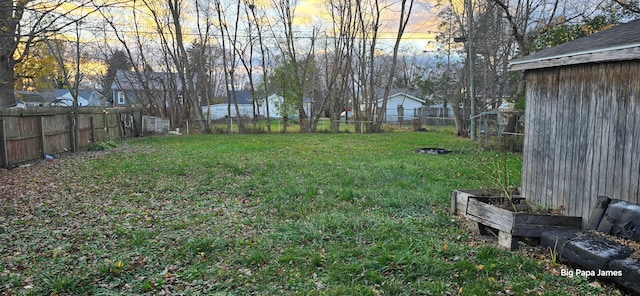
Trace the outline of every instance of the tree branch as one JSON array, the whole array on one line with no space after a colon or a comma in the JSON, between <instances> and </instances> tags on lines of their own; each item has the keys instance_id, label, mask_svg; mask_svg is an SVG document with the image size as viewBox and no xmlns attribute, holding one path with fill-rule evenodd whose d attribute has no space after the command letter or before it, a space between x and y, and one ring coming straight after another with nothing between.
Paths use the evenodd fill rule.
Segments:
<instances>
[{"instance_id":1,"label":"tree branch","mask_svg":"<svg viewBox=\"0 0 640 296\"><path fill-rule=\"evenodd\" d=\"M624 9L628 10L634 13L639 13L640 15L640 4L636 1L628 1L618 0L612 0L619 5Z\"/></svg>"}]
</instances>

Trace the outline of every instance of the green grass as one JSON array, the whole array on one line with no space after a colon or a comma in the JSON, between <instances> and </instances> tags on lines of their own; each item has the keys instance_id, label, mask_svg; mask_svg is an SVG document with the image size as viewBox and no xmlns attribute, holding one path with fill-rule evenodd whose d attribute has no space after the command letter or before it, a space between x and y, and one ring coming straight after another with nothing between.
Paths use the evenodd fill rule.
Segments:
<instances>
[{"instance_id":1,"label":"green grass","mask_svg":"<svg viewBox=\"0 0 640 296\"><path fill-rule=\"evenodd\" d=\"M99 154L65 158L33 167L0 172L2 179L16 178L14 187L0 187L0 197L3 205L0 217L0 291L12 295L130 295L134 294L239 295L428 295L435 294L494 295L500 293L560 295L577 295L585 291L606 294L613 290L593 287L585 279L554 276L547 269L550 263L543 256L503 251L467 232L461 221L448 213L450 190L494 186L496 171L503 160L501 153L476 151L474 144L445 132L429 133L217 135L139 138ZM519 184L520 160L519 155L507 154L511 186ZM444 147L454 152L446 155L420 155L413 152L419 147Z\"/></svg>"}]
</instances>

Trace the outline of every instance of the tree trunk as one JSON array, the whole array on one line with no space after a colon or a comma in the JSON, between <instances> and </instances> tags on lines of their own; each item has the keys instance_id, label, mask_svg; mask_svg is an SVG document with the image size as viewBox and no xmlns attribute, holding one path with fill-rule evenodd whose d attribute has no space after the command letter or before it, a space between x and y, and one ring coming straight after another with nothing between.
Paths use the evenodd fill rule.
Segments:
<instances>
[{"instance_id":1,"label":"tree trunk","mask_svg":"<svg viewBox=\"0 0 640 296\"><path fill-rule=\"evenodd\" d=\"M413 4L413 0L402 0L402 4L400 13L400 17L398 31L393 51L392 62L389 72L389 74L385 88L382 105L377 111L377 117L373 126L373 132L381 132L381 125L384 120L386 113L387 103L388 97L390 93L390 89L394 79L394 76L397 65L397 60L400 43L402 37L409 20Z\"/></svg>"},{"instance_id":2,"label":"tree trunk","mask_svg":"<svg viewBox=\"0 0 640 296\"><path fill-rule=\"evenodd\" d=\"M3 44L0 50L0 107L5 107L13 105L15 103L14 92L14 64L13 55L8 48L14 46L7 44ZM12 40L10 41L13 42L13 38L8 38L0 37L0 41L2 39Z\"/></svg>"},{"instance_id":3,"label":"tree trunk","mask_svg":"<svg viewBox=\"0 0 640 296\"><path fill-rule=\"evenodd\" d=\"M24 5L14 5L12 0L0 0L0 86L0 107L6 107L15 104L14 91L14 64L15 66L14 54L16 43L15 35L18 23L22 15L24 9ZM29 1L23 1L25 4Z\"/></svg>"}]
</instances>

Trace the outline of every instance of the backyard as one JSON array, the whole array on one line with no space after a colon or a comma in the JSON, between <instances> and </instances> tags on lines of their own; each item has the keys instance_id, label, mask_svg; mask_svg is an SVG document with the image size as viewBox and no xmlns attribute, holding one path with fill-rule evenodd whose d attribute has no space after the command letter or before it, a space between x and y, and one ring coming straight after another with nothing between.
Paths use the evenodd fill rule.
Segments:
<instances>
[{"instance_id":1,"label":"backyard","mask_svg":"<svg viewBox=\"0 0 640 296\"><path fill-rule=\"evenodd\" d=\"M561 276L561 272L572 268L553 262L553 251L528 246L517 252L504 251L468 232L461 218L449 214L450 192L454 189L491 187L504 181L505 160L509 185L519 185L520 155L478 150L470 140L455 137L450 130L426 133L205 135L140 138L120 143L117 147L97 152L85 152L0 172L0 295L164 295L548 295L621 294L612 285L577 276ZM416 148L439 147L453 151L449 154L434 155L416 154Z\"/></svg>"}]
</instances>

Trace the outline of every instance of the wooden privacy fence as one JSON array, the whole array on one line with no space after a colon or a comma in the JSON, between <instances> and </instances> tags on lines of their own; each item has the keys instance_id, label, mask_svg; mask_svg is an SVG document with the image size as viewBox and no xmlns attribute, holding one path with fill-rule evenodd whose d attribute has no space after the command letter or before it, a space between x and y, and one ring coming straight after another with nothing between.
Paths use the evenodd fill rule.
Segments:
<instances>
[{"instance_id":1,"label":"wooden privacy fence","mask_svg":"<svg viewBox=\"0 0 640 296\"><path fill-rule=\"evenodd\" d=\"M47 155L54 155L73 151L74 127L75 118L71 108L49 108L6 110L0 111L0 166L6 167L43 158ZM78 143L79 149L86 148L93 143L114 140L118 140L137 135L140 130L141 114L140 110L132 110L125 108L115 108L81 107L78 113L78 122L79 132Z\"/></svg>"}]
</instances>

